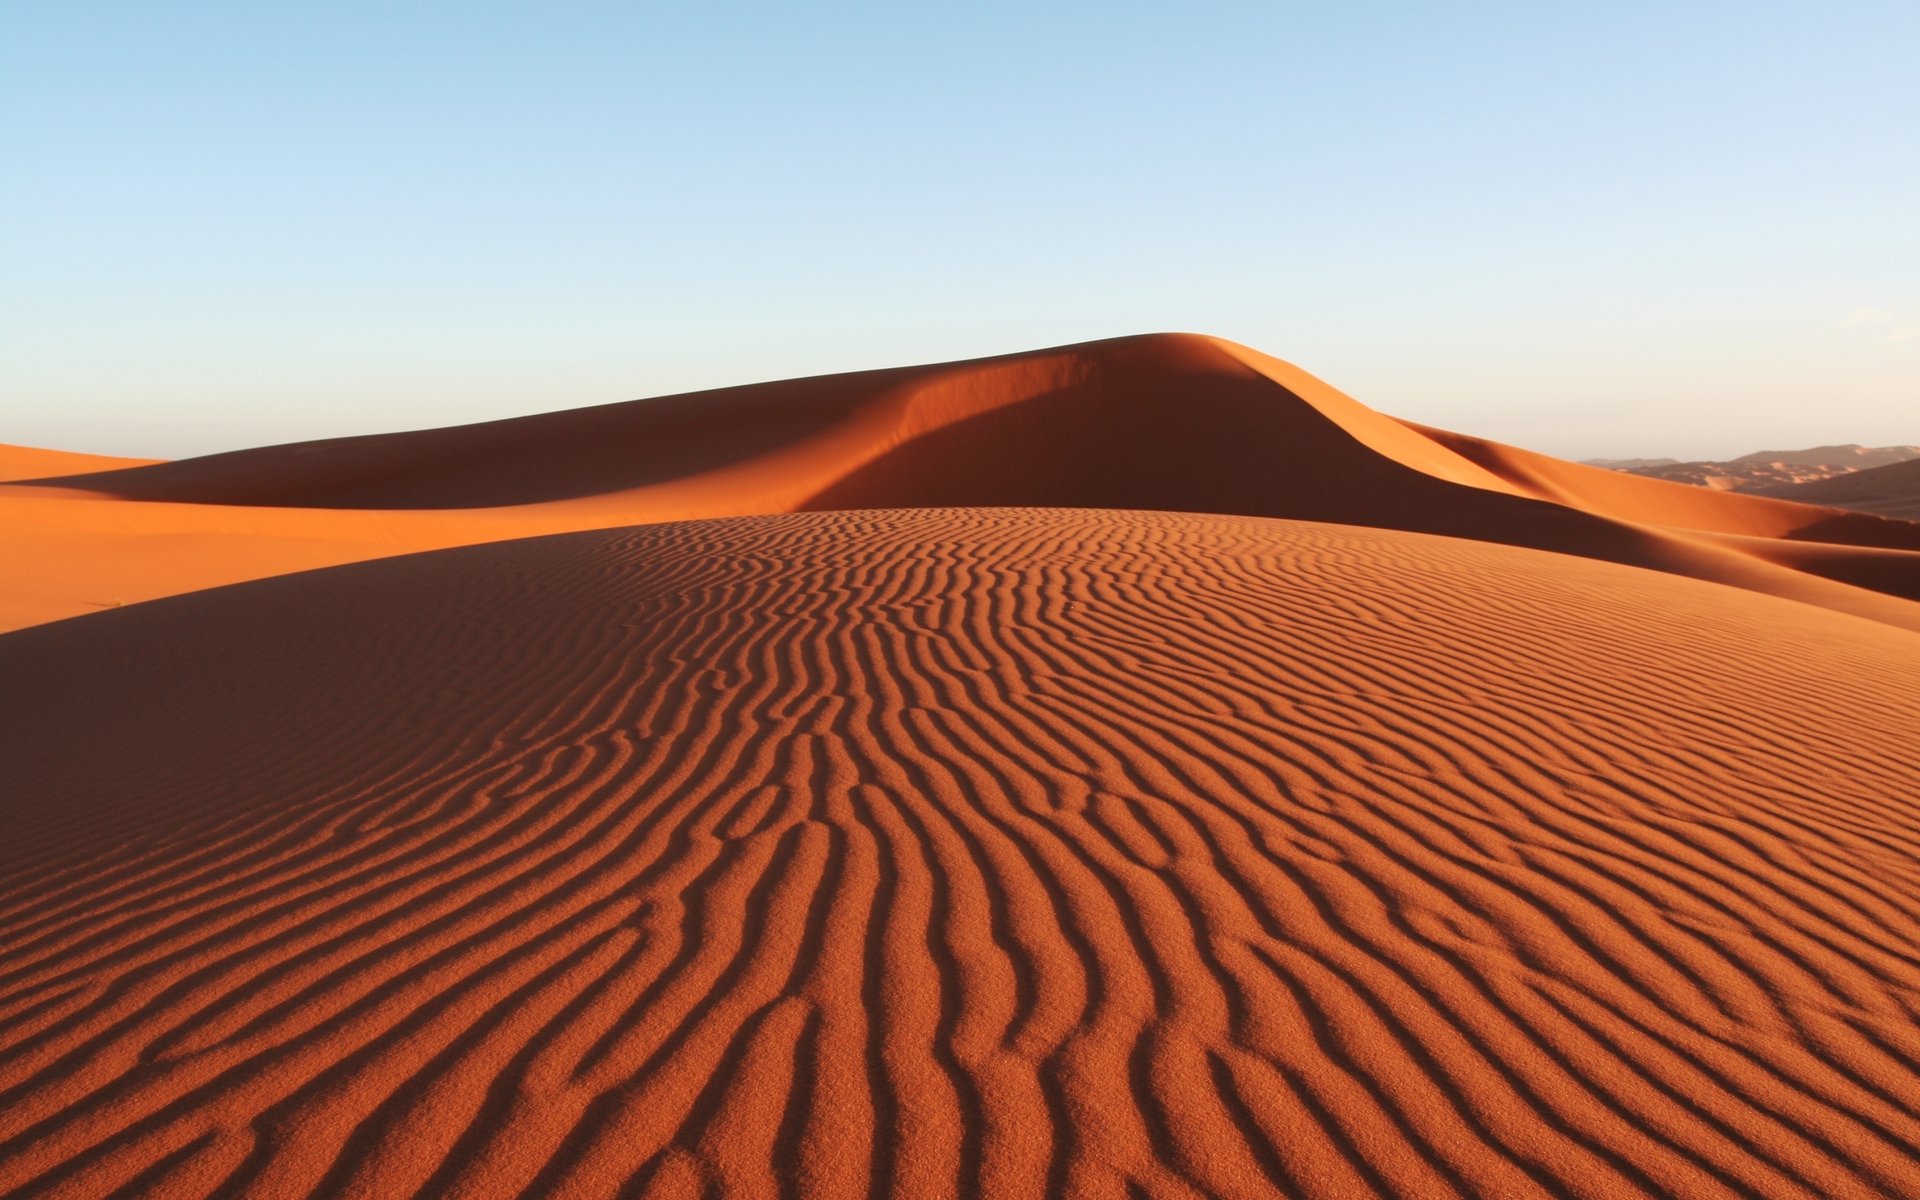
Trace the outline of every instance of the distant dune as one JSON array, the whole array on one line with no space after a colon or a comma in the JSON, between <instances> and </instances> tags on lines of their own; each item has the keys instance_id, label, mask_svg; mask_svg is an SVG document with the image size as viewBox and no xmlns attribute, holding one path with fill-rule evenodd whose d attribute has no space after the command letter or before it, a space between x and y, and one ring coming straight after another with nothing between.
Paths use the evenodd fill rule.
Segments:
<instances>
[{"instance_id":1,"label":"distant dune","mask_svg":"<svg viewBox=\"0 0 1920 1200\"><path fill-rule=\"evenodd\" d=\"M1849 509L1920 522L1920 458L1813 482L1762 490L1763 494L1796 501Z\"/></svg>"},{"instance_id":2,"label":"distant dune","mask_svg":"<svg viewBox=\"0 0 1920 1200\"><path fill-rule=\"evenodd\" d=\"M1210 338L1166 336L645 401L495 423L64 474L0 489L0 603L17 624L0 646L0 1197L316 1197L1759 1197L1819 1200L1920 1194L1920 524L1625 475L1384 417L1280 361Z\"/></svg>"},{"instance_id":3,"label":"distant dune","mask_svg":"<svg viewBox=\"0 0 1920 1200\"><path fill-rule=\"evenodd\" d=\"M1789 451L1765 450L1722 461L1680 461L1669 458L1590 460L1590 464L1655 478L1721 490L1733 490L1761 494L1779 494L1777 489L1800 483L1817 481L1920 458L1920 446L1867 447L1857 444L1839 444Z\"/></svg>"}]
</instances>

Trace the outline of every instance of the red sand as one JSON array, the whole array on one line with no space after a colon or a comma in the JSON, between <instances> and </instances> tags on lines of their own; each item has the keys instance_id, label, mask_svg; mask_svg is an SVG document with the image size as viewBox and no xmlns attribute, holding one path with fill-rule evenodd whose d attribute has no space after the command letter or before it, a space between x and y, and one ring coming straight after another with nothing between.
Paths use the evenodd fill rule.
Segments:
<instances>
[{"instance_id":1,"label":"red sand","mask_svg":"<svg viewBox=\"0 0 1920 1200\"><path fill-rule=\"evenodd\" d=\"M1920 626L1905 525L1740 497L1658 507L1667 485L1611 491L1569 464L1393 422L1250 350L1188 338L1131 340L973 364L813 381L575 413L499 425L378 439L379 471L344 449L280 448L9 489L5 502L52 566L14 589L93 586L113 540L175 596L0 635L0 1195L264 1196L1882 1196L1920 1193ZM729 504L787 508L883 506L488 540ZM760 404L797 406L781 437L728 456L719 431ZM1313 521L1123 509L1126 496L1165 508L1308 508ZM486 544L282 573L459 540Z\"/></svg>"}]
</instances>

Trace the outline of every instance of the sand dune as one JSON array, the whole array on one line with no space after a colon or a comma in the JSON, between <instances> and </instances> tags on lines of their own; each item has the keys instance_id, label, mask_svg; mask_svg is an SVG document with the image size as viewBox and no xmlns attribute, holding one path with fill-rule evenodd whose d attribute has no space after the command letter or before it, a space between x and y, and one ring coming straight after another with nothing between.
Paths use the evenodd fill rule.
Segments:
<instances>
[{"instance_id":1,"label":"sand dune","mask_svg":"<svg viewBox=\"0 0 1920 1200\"><path fill-rule=\"evenodd\" d=\"M1784 499L1844 508L1920 522L1920 458L1821 480L1766 490L1765 494Z\"/></svg>"},{"instance_id":2,"label":"sand dune","mask_svg":"<svg viewBox=\"0 0 1920 1200\"><path fill-rule=\"evenodd\" d=\"M0 636L0 813L0 1195L820 1195L1859 1197L1920 1194L1920 635L1799 603L1618 565L1452 538L1299 522L1145 512L969 510L778 515L546 537L363 563L186 595Z\"/></svg>"},{"instance_id":3,"label":"sand dune","mask_svg":"<svg viewBox=\"0 0 1920 1200\"><path fill-rule=\"evenodd\" d=\"M116 457L37 448L0 443L0 482L24 481L86 473L97 473L153 464L159 460Z\"/></svg>"},{"instance_id":4,"label":"sand dune","mask_svg":"<svg viewBox=\"0 0 1920 1200\"><path fill-rule=\"evenodd\" d=\"M1625 475L1390 418L1284 362L1217 339L1167 335L641 401L462 427L280 446L164 463L0 450L0 775L0 1195L46 1197L1304 1196L1920 1197L1920 523Z\"/></svg>"},{"instance_id":5,"label":"sand dune","mask_svg":"<svg viewBox=\"0 0 1920 1200\"><path fill-rule=\"evenodd\" d=\"M825 377L611 405L462 427L279 446L0 487L0 549L25 565L0 601L0 617L16 626L305 566L521 536L658 521L796 511L961 505L1118 507L1300 518L1489 540L1675 572L1920 629L1920 524L1704 490L1564 462L1386 418L1291 365L1225 341L1190 335L1154 335L950 364ZM1776 551L1780 541L1861 547L1868 553Z\"/></svg>"},{"instance_id":6,"label":"sand dune","mask_svg":"<svg viewBox=\"0 0 1920 1200\"><path fill-rule=\"evenodd\" d=\"M1594 465L1707 488L1775 494L1779 487L1831 478L1853 472L1920 458L1920 446L1909 445L1872 447L1851 443L1811 447L1792 451L1762 450L1722 461L1682 461L1671 459L1593 460Z\"/></svg>"}]
</instances>

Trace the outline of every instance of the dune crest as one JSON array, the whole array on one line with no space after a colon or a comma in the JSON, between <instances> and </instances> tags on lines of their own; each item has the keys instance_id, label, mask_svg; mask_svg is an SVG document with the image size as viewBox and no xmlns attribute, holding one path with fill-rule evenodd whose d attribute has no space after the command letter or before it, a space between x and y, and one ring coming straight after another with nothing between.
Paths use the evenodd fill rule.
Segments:
<instances>
[{"instance_id":1,"label":"dune crest","mask_svg":"<svg viewBox=\"0 0 1920 1200\"><path fill-rule=\"evenodd\" d=\"M1920 629L1920 524L1642 479L1409 424L1375 412L1293 366L1221 339L1166 333L977 360L756 385L442 429L295 444L0 486L0 547L25 565L0 597L0 619L12 627L282 571L512 537L682 519L838 509L964 506L1106 507L1281 517L1410 530L1532 547L1710 580Z\"/></svg>"},{"instance_id":2,"label":"dune crest","mask_svg":"<svg viewBox=\"0 0 1920 1200\"><path fill-rule=\"evenodd\" d=\"M23 482L62 477L85 473L96 473L156 464L159 460L119 457L54 450L0 443L0 483Z\"/></svg>"}]
</instances>

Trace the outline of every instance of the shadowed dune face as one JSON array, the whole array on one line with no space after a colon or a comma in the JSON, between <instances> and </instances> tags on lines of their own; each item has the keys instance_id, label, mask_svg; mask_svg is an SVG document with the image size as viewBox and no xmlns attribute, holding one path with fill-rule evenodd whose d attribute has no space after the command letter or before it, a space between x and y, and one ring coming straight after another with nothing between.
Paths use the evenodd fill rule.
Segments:
<instances>
[{"instance_id":1,"label":"shadowed dune face","mask_svg":"<svg viewBox=\"0 0 1920 1200\"><path fill-rule=\"evenodd\" d=\"M542 503L666 483L775 452L846 419L874 387L865 378L797 381L772 387L728 389L431 430L341 438L257 448L104 472L38 479L38 484L137 500L273 507L356 509L459 509Z\"/></svg>"},{"instance_id":2,"label":"shadowed dune face","mask_svg":"<svg viewBox=\"0 0 1920 1200\"><path fill-rule=\"evenodd\" d=\"M1538 499L1604 517L1745 535L1789 536L1820 521L1830 540L1920 548L1920 528L1807 506L1718 493L1595 469L1384 417L1284 362L1215 338L1172 334L1132 337L952 364L821 377L630 402L458 427L265 447L202 458L37 481L41 486L161 502L329 509L484 509L620 496L644 506L698 494L689 516L741 515L775 509L1026 505L1141 508L1393 524L1445 502L1515 519L1501 500ZM729 485L717 491L696 486L702 479Z\"/></svg>"},{"instance_id":3,"label":"shadowed dune face","mask_svg":"<svg viewBox=\"0 0 1920 1200\"><path fill-rule=\"evenodd\" d=\"M1889 549L1920 550L1920 523L1827 508L1792 497L1758 503L1759 495L1716 490L1575 463L1473 437L1417 425L1410 426L1526 492L1585 511L1627 521L1705 532Z\"/></svg>"},{"instance_id":4,"label":"shadowed dune face","mask_svg":"<svg viewBox=\"0 0 1920 1200\"><path fill-rule=\"evenodd\" d=\"M680 523L488 545L281 577L0 637L0 794L0 1194L373 1195L1116 1195L1861 1197L1920 1194L1920 816L1920 636L1816 608L1651 572L1456 539L1292 522L1159 513L981 510L828 513Z\"/></svg>"},{"instance_id":5,"label":"shadowed dune face","mask_svg":"<svg viewBox=\"0 0 1920 1200\"><path fill-rule=\"evenodd\" d=\"M16 624L307 565L527 535L681 519L795 511L960 505L1141 508L1330 521L1495 541L1685 574L1920 629L1920 524L1671 484L1573 464L1383 417L1292 366L1233 344L1193 335L1149 335L966 362L774 383L437 430L281 446L0 488L0 550L31 561L31 574L0 600L0 619ZM1785 539L1862 547L1862 553L1778 551ZM64 529L56 553L38 533L52 522Z\"/></svg>"},{"instance_id":6,"label":"shadowed dune face","mask_svg":"<svg viewBox=\"0 0 1920 1200\"><path fill-rule=\"evenodd\" d=\"M1766 489L1764 494L1785 500L1832 505L1920 523L1920 458L1811 482Z\"/></svg>"}]
</instances>

